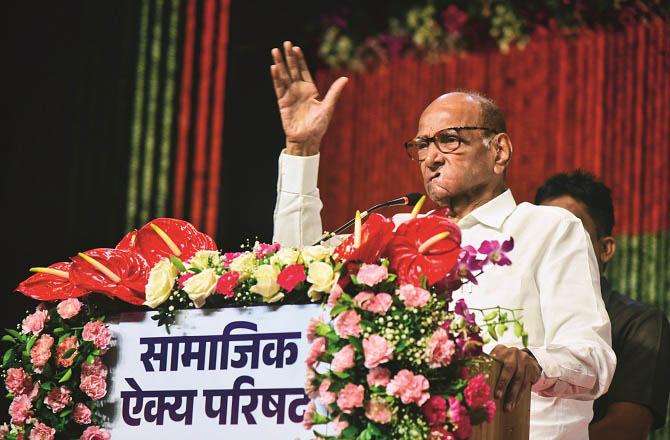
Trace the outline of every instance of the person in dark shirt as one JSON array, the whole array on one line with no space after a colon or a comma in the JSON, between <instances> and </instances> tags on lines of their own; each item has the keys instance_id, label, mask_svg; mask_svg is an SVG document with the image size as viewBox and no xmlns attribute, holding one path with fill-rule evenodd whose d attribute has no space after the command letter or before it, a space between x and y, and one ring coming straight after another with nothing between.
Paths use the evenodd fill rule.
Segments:
<instances>
[{"instance_id":1,"label":"person in dark shirt","mask_svg":"<svg viewBox=\"0 0 670 440\"><path fill-rule=\"evenodd\" d=\"M581 220L591 239L601 274L601 289L604 302L612 324L612 344L617 357L617 366L609 391L594 402L594 416L589 428L590 440L646 439L650 431L662 427L665 423L670 385L670 322L661 310L631 299L612 290L610 283L603 275L606 265L615 255L616 245L612 232L614 224L614 213L611 192L604 184L595 180L592 174L578 170L570 174L562 173L549 178L536 193L535 204L561 207L571 212Z\"/></svg>"}]
</instances>

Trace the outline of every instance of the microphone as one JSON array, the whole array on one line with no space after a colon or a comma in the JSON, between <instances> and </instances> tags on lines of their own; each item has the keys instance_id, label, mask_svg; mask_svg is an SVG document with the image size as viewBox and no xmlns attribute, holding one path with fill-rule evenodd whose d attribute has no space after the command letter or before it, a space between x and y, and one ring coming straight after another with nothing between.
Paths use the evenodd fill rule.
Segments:
<instances>
[{"instance_id":1,"label":"microphone","mask_svg":"<svg viewBox=\"0 0 670 440\"><path fill-rule=\"evenodd\" d=\"M418 202L422 195L417 192L412 192L404 196L375 205L360 213L361 220L367 216L372 212L379 209L391 206L414 206ZM348 228L356 221L352 219L347 222L334 231L325 234L313 245L317 245L323 241L336 235Z\"/></svg>"}]
</instances>

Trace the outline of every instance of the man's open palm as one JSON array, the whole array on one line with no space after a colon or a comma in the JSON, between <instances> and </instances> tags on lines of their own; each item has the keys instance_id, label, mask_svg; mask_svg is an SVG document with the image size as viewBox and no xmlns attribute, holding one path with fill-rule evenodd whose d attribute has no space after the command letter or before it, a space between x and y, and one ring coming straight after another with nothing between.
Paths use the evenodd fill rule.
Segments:
<instances>
[{"instance_id":1,"label":"man's open palm","mask_svg":"<svg viewBox=\"0 0 670 440\"><path fill-rule=\"evenodd\" d=\"M331 86L323 100L319 101L319 94L310 74L303 54L300 48L287 41L284 45L284 55L277 47L271 51L274 63L271 67L271 73L276 94L283 128L286 135L286 147L289 154L302 155L312 155L318 153L320 143L327 129L334 110L335 105L347 81L345 77L338 78Z\"/></svg>"}]
</instances>

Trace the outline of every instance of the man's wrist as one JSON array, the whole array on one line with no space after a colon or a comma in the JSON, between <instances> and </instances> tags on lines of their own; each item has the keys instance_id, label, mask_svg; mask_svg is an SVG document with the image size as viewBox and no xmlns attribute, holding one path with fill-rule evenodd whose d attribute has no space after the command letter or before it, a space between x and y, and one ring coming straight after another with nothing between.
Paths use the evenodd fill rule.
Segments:
<instances>
[{"instance_id":1,"label":"man's wrist","mask_svg":"<svg viewBox=\"0 0 670 440\"><path fill-rule=\"evenodd\" d=\"M312 143L308 144L291 142L287 140L286 143L286 154L297 156L311 156L315 155L319 153L319 144L314 144Z\"/></svg>"}]
</instances>

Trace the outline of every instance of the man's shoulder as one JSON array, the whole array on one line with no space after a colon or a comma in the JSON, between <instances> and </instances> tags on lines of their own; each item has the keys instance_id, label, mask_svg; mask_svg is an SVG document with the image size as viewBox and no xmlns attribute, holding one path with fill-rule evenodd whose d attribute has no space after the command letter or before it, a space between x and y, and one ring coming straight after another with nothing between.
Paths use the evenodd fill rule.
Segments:
<instances>
[{"instance_id":1,"label":"man's shoulder","mask_svg":"<svg viewBox=\"0 0 670 440\"><path fill-rule=\"evenodd\" d=\"M667 332L670 324L666 315L660 308L632 299L613 290L606 305L607 311L611 318L612 324L613 337L625 339L638 338L647 338L652 336L656 336L663 332Z\"/></svg>"},{"instance_id":2,"label":"man's shoulder","mask_svg":"<svg viewBox=\"0 0 670 440\"><path fill-rule=\"evenodd\" d=\"M552 206L537 205L526 202L518 204L512 216L526 223L542 225L547 230L551 230L561 224L582 223L579 219L566 209Z\"/></svg>"}]
</instances>

